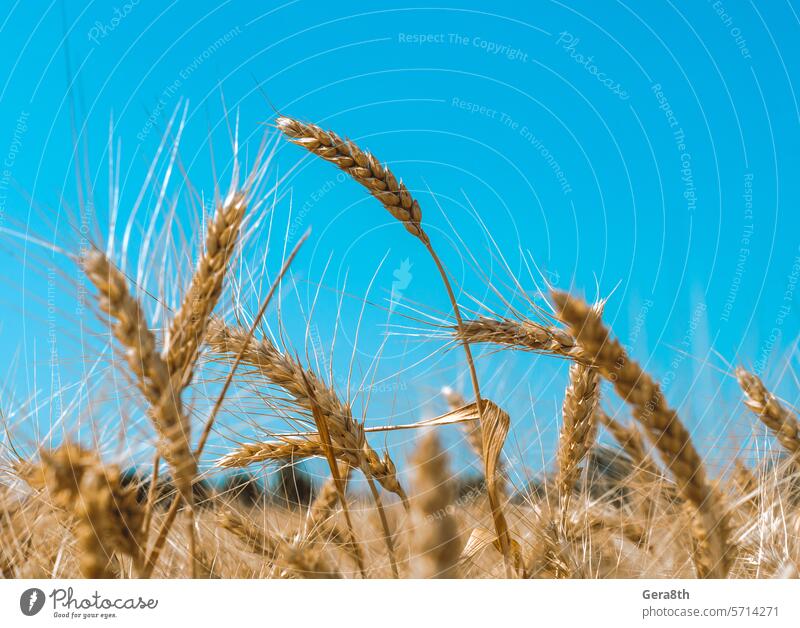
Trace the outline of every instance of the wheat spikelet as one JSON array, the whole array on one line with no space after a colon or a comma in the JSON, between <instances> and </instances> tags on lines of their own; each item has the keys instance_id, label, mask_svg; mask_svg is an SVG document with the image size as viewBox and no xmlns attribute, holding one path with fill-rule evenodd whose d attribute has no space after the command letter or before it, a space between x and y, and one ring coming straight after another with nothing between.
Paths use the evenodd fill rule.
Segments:
<instances>
[{"instance_id":1,"label":"wheat spikelet","mask_svg":"<svg viewBox=\"0 0 800 628\"><path fill-rule=\"evenodd\" d=\"M277 128L294 143L337 166L366 188L390 213L393 217L402 222L406 229L421 240L428 241L421 224L421 210L417 201L413 198L404 184L395 177L393 173L370 153L361 149L351 141L340 137L332 131L327 131L316 125L302 122L282 115L276 122Z\"/></svg>"},{"instance_id":2,"label":"wheat spikelet","mask_svg":"<svg viewBox=\"0 0 800 628\"><path fill-rule=\"evenodd\" d=\"M430 432L424 436L418 446L413 459L416 469L415 494L411 501L414 549L412 566L413 576L419 578L458 578L458 566L463 544L460 538L458 524L451 511L453 505L454 493L449 474L446 456L441 450L436 433Z\"/></svg>"},{"instance_id":3,"label":"wheat spikelet","mask_svg":"<svg viewBox=\"0 0 800 628\"><path fill-rule=\"evenodd\" d=\"M192 483L196 470L196 463L190 448L188 420L182 408L180 388L175 387L170 377L166 363L157 352L155 337L147 326L144 314L137 300L129 293L126 279L120 271L112 265L103 253L94 250L84 261L85 274L99 291L99 308L113 320L111 331L124 348L127 362L136 379L138 385L150 405L150 415L159 436L160 448L172 471L175 484L188 504L192 504Z\"/></svg>"},{"instance_id":4,"label":"wheat spikelet","mask_svg":"<svg viewBox=\"0 0 800 628\"><path fill-rule=\"evenodd\" d=\"M169 373L176 379L178 388L187 385L191 379L191 371L204 337L210 316L221 294L227 267L236 245L240 228L246 208L246 200L244 192L232 192L219 206L207 229L205 246L182 302L171 322L165 346L164 357Z\"/></svg>"},{"instance_id":5,"label":"wheat spikelet","mask_svg":"<svg viewBox=\"0 0 800 628\"><path fill-rule=\"evenodd\" d=\"M736 376L740 386L747 397L745 404L774 434L777 439L795 461L800 466L800 427L796 416L782 405L778 400L764 385L760 378L739 366L736 370Z\"/></svg>"},{"instance_id":6,"label":"wheat spikelet","mask_svg":"<svg viewBox=\"0 0 800 628\"><path fill-rule=\"evenodd\" d=\"M115 552L131 558L136 572L141 573L144 557L144 542L142 526L144 515L137 501L135 487L123 487L119 468L115 466L104 467L95 454L71 443L66 443L53 452L42 452L40 464L35 475L29 475L26 479L36 488L46 487L54 503L76 519L74 533L79 549L80 572L86 578L108 578L117 576L113 561Z\"/></svg>"},{"instance_id":7,"label":"wheat spikelet","mask_svg":"<svg viewBox=\"0 0 800 628\"><path fill-rule=\"evenodd\" d=\"M306 368L297 360L281 352L267 339L250 339L243 329L227 326L219 320L212 320L208 330L208 343L214 352L225 355L242 355L242 361L255 367L264 378L287 391L298 408L311 413L314 409L308 394L311 388L317 405L327 420L335 457L375 478L385 489L396 494L405 500L405 493L396 477L396 468L387 453L382 460L366 441L363 426L353 419L351 409L340 401L338 395L318 378L314 372ZM228 454L218 463L222 466L243 466L259 461L283 459L299 459L316 456L325 458L325 450L317 434L309 434L308 438L288 438L283 441L247 444Z\"/></svg>"},{"instance_id":8,"label":"wheat spikelet","mask_svg":"<svg viewBox=\"0 0 800 628\"><path fill-rule=\"evenodd\" d=\"M701 556L698 562L700 577L725 577L729 570L728 522L721 498L708 482L704 466L687 430L674 411L667 404L659 387L627 354L619 342L612 338L597 314L585 303L562 292L553 292L553 298L561 318L568 324L583 349L603 375L612 382L619 395L634 407L634 417L642 423L674 477L681 493L697 510L695 536L701 547Z\"/></svg>"}]
</instances>

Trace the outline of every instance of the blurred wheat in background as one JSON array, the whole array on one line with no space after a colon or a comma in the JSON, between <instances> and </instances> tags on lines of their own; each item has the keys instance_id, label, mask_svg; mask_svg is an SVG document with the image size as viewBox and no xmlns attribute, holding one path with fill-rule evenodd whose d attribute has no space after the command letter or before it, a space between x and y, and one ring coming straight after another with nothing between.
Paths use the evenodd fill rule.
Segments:
<instances>
[{"instance_id":1,"label":"blurred wheat in background","mask_svg":"<svg viewBox=\"0 0 800 628\"><path fill-rule=\"evenodd\" d=\"M529 315L465 318L436 249L436 238L426 232L421 205L393 171L367 150L329 130L282 116L244 176L240 173L237 141L233 142L235 165L226 191L216 190L214 205L187 240L199 243L192 277L175 278L172 267L153 255L147 272L161 289L149 290L132 279L126 248L112 240L68 252L92 286L86 299L97 316L98 337L115 346L113 393L143 408L156 437L147 456L154 462L148 474L106 461L104 443L69 433L46 439L26 453L9 434L0 479L0 572L4 577L421 578L618 578L647 577L758 578L797 577L800 564L800 436L797 416L754 374L740 367L727 374L739 381L744 405L773 434L779 453L752 460L729 460L723 471L707 468L683 420L667 401L656 378L643 369L603 321L603 295L592 304L564 291L544 291L541 302ZM425 248L438 270L452 309L437 332L463 353L470 376L469 389L443 388L441 404L450 410L434 417L386 416L383 425L368 425L356 415L349 379L344 387L280 331L275 335L262 323L266 311L281 312L275 297L307 235L293 244L280 240L284 261L266 284L249 274L261 261L247 258L248 242L268 220L281 183L266 189L271 153L279 135L337 167L368 191L412 236L404 246ZM502 356L539 354L561 362L570 374L559 419L561 426L554 467L538 482L524 482L523 462L505 450L512 420L503 405L482 396L470 347L491 344ZM482 472L471 484L453 468L438 431L457 423ZM261 429L262 439L231 438L210 469L199 464L209 439L233 414ZM412 430L418 437L405 482L392 455L379 449L382 435L395 430ZM323 461L331 477L317 489L308 480L301 464L311 457ZM278 433L259 422L264 412L278 413L293 427ZM616 394L631 411L608 414L603 394ZM94 415L92 434L107 434L116 417ZM255 315L240 296L247 286L261 305ZM249 405L229 393L240 388L258 391ZM272 487L261 486L255 472L266 466ZM604 431L617 443L611 448L597 442ZM185 246L170 239L166 248Z\"/></svg>"}]
</instances>

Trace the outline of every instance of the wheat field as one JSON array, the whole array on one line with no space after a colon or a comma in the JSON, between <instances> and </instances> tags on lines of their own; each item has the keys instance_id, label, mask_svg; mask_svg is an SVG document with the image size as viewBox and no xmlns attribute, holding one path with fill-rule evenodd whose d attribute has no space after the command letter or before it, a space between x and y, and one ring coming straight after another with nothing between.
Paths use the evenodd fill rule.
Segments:
<instances>
[{"instance_id":1,"label":"wheat field","mask_svg":"<svg viewBox=\"0 0 800 628\"><path fill-rule=\"evenodd\" d=\"M405 245L423 247L438 271L452 311L444 333L462 357L469 377L463 389L446 385L440 395L449 410L435 417L389 417L385 426L368 428L354 411L350 391L339 388L286 340L266 334L261 323L309 234L301 237L258 291L258 311L246 311L230 294L252 224L270 212L269 193L264 187L271 152L267 141L246 175L237 168L194 235L203 242L186 282L160 277L182 291L156 320L147 317L159 295L136 284L126 270L125 248L100 245L67 252L86 280L87 304L96 316L99 332L114 348L115 384L142 409L155 436L150 445L151 473L135 473L107 460L97 443L64 430L63 437L21 448L10 435L0 450L0 574L6 578L777 578L797 577L800 563L800 439L797 415L754 374L740 367L732 370L753 423L770 432L774 448L757 460L730 460L724 473L708 468L685 423L665 398L654 374L646 373L602 319L605 302L554 290L542 294L551 308L508 317L466 316L423 217L422 207L399 177L368 151L332 131L288 117L278 117L272 133L302 148L297 157L328 161L361 186L406 230ZM561 362L569 377L561 408L556 463L537 484L519 485L514 459L504 454L512 422L502 404L483 395L472 347L492 345L500 355L535 353ZM231 391L242 385L258 386L261 402L291 416L294 429L230 443L208 470L199 464L211 437L226 420ZM483 473L470 483L455 472L440 438L441 428L456 424ZM403 429L416 435L407 482L389 452L379 450L382 432ZM325 465L329 478L315 491L297 465L313 458ZM281 480L281 490L269 492L256 485L252 471L261 468ZM626 403L627 412L606 412L602 390ZM604 431L617 445L608 448L597 441ZM171 271L154 263L153 273ZM198 394L208 402L200 412Z\"/></svg>"}]
</instances>

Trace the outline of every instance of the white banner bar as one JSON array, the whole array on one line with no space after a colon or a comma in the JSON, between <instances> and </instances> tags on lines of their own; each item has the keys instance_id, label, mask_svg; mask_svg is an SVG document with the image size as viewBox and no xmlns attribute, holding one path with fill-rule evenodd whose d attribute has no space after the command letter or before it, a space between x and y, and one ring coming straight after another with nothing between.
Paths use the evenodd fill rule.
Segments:
<instances>
[{"instance_id":1,"label":"white banner bar","mask_svg":"<svg viewBox=\"0 0 800 628\"><path fill-rule=\"evenodd\" d=\"M576 625L581 626L734 626L800 627L800 580L679 581L671 580L539 580L535 581L467 580L458 581L262 580L146 580L87 581L83 580L0 580L0 625L12 627L75 626L144 627L173 626L226 628L236 626L318 626L326 628L440 626L495 628L510 626Z\"/></svg>"}]
</instances>

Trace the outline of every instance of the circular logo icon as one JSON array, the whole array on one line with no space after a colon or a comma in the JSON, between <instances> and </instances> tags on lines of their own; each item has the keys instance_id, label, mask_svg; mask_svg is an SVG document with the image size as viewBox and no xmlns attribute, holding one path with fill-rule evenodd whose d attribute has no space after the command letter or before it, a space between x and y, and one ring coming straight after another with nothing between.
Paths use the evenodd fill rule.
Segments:
<instances>
[{"instance_id":1,"label":"circular logo icon","mask_svg":"<svg viewBox=\"0 0 800 628\"><path fill-rule=\"evenodd\" d=\"M34 616L42 610L45 602L45 594L41 589L35 588L31 588L24 591L20 598L20 609L23 614L27 616Z\"/></svg>"}]
</instances>

